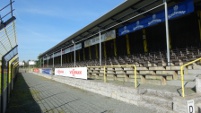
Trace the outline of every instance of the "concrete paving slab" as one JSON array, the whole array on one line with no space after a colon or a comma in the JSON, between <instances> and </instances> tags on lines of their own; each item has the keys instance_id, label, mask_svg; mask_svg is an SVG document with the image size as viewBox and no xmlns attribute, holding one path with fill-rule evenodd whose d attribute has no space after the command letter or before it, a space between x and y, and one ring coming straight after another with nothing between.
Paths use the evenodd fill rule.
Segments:
<instances>
[{"instance_id":1,"label":"concrete paving slab","mask_svg":"<svg viewBox=\"0 0 201 113\"><path fill-rule=\"evenodd\" d=\"M48 79L29 73L23 73L18 75L18 78L15 84L14 90L12 94L10 102L8 106L7 113L14 113L12 112L19 113L64 113L148 113L146 112L152 113L153 111L146 108L140 107L120 101L107 97L97 94L82 90L78 88L72 87L68 85L53 81L53 80Z\"/></svg>"}]
</instances>

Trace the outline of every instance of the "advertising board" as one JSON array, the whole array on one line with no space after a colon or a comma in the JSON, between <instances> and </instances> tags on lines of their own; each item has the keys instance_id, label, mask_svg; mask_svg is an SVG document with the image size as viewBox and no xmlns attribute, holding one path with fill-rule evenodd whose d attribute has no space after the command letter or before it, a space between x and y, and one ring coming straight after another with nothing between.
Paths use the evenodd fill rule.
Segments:
<instances>
[{"instance_id":1,"label":"advertising board","mask_svg":"<svg viewBox=\"0 0 201 113\"><path fill-rule=\"evenodd\" d=\"M35 68L34 67L33 72L38 73L40 72L39 68Z\"/></svg>"},{"instance_id":2,"label":"advertising board","mask_svg":"<svg viewBox=\"0 0 201 113\"><path fill-rule=\"evenodd\" d=\"M52 69L50 68L45 68L41 70L42 72L42 74L46 74L51 75L52 73Z\"/></svg>"},{"instance_id":3,"label":"advertising board","mask_svg":"<svg viewBox=\"0 0 201 113\"><path fill-rule=\"evenodd\" d=\"M55 68L55 75L65 76L70 77L83 79L87 79L87 67L77 67L73 68Z\"/></svg>"},{"instance_id":4,"label":"advertising board","mask_svg":"<svg viewBox=\"0 0 201 113\"><path fill-rule=\"evenodd\" d=\"M118 29L118 33L120 37L121 36L138 30L154 25L165 21L165 10L161 10L163 11L160 11L148 16L141 19L133 22L129 24ZM193 12L194 11L194 7L193 0L182 0L184 1L180 3L175 5L168 8L168 18L169 20L172 19L188 14Z\"/></svg>"}]
</instances>

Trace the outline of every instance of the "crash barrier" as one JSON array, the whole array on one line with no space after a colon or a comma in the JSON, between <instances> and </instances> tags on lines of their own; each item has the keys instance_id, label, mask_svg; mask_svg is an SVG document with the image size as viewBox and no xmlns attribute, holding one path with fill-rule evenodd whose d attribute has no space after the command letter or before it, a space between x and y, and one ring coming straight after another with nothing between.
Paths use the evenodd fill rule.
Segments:
<instances>
[{"instance_id":1,"label":"crash barrier","mask_svg":"<svg viewBox=\"0 0 201 113\"><path fill-rule=\"evenodd\" d=\"M185 93L184 82L184 68L188 66L193 64L194 63L199 62L200 63L201 62L201 58L199 58L197 59L192 61L185 64L180 67L181 80L182 92L182 97L185 97Z\"/></svg>"},{"instance_id":2,"label":"crash barrier","mask_svg":"<svg viewBox=\"0 0 201 113\"><path fill-rule=\"evenodd\" d=\"M36 73L43 74L48 76L55 75L65 76L75 78L83 79L87 79L87 67L77 67L73 68L74 67L70 68L33 68L33 72Z\"/></svg>"},{"instance_id":3,"label":"crash barrier","mask_svg":"<svg viewBox=\"0 0 201 113\"><path fill-rule=\"evenodd\" d=\"M137 84L139 83L144 84L148 83L160 85L166 85L168 80L176 80L178 76L179 66L158 66L142 67L130 65L120 65L114 66L89 66L88 69L88 77L96 79L100 79L105 77L104 81L105 79L105 82L107 77L107 80L114 80L128 82L133 82ZM137 86L136 84L135 87ZM135 74L136 72L136 76Z\"/></svg>"},{"instance_id":4,"label":"crash barrier","mask_svg":"<svg viewBox=\"0 0 201 113\"><path fill-rule=\"evenodd\" d=\"M113 81L133 82L135 89L139 84L152 83L150 84L155 84L156 82L157 80L160 85L166 85L168 80L169 81L174 80L181 79L182 98L183 97L185 97L184 90L184 68L188 70L188 69L192 69L199 65L199 62L197 61L201 61L201 58L199 58L191 62L185 64L181 66L146 66L142 67L133 65L115 65L95 66L88 66L87 69L87 79L95 79L100 80L101 78L104 82ZM75 67L73 68L47 68L40 70L42 69L34 69L33 71L37 73L42 73L50 75L55 75L55 73L57 73L56 75L68 76L66 75L62 69L68 69L72 70L80 67ZM54 70L57 69L57 71ZM69 73L70 75L70 70Z\"/></svg>"},{"instance_id":5,"label":"crash barrier","mask_svg":"<svg viewBox=\"0 0 201 113\"><path fill-rule=\"evenodd\" d=\"M35 73L37 73L44 74L50 76L54 74L54 72L52 68L32 68L34 69L30 69ZM28 68L27 70L29 70Z\"/></svg>"},{"instance_id":6,"label":"crash barrier","mask_svg":"<svg viewBox=\"0 0 201 113\"><path fill-rule=\"evenodd\" d=\"M89 78L92 79L101 79L105 82L113 80L114 81L133 82L134 84L135 89L139 83L144 84L149 83L153 84L152 83L160 85L166 85L168 80L177 80L179 69L180 71L180 67L178 66L169 66L145 67L140 67L133 65L107 65L105 66L88 66L87 69L87 75L82 75L84 80L85 79ZM76 67L74 68L34 68L33 70L35 73L39 73L49 75L59 75L64 76L75 77L76 78L74 74L79 67ZM158 81L157 82L157 83L154 82Z\"/></svg>"},{"instance_id":7,"label":"crash barrier","mask_svg":"<svg viewBox=\"0 0 201 113\"><path fill-rule=\"evenodd\" d=\"M101 77L103 78L104 82L107 82L107 80L114 80L127 81L131 81L131 79L133 79L134 87L137 88L137 77L136 66L134 65L109 65L105 66L91 66L87 67L88 69L88 77L95 78L97 79Z\"/></svg>"},{"instance_id":8,"label":"crash barrier","mask_svg":"<svg viewBox=\"0 0 201 113\"><path fill-rule=\"evenodd\" d=\"M58 75L70 77L84 79L93 78L97 78L102 76L105 83L106 82L108 81L106 80L110 80L113 76L113 79L123 79L121 80L126 81L130 80L127 78L131 78L133 79L134 87L137 88L137 77L136 66L134 65L115 65L111 66L94 66L84 67L60 68L50 69L52 68L35 68L34 67L33 72L38 73L49 75Z\"/></svg>"}]
</instances>

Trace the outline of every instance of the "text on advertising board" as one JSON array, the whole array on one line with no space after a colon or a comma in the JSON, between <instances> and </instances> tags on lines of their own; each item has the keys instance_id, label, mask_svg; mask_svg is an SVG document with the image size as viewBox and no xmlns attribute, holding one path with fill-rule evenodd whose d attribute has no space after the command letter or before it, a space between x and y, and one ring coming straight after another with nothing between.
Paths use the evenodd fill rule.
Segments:
<instances>
[{"instance_id":1,"label":"text on advertising board","mask_svg":"<svg viewBox=\"0 0 201 113\"><path fill-rule=\"evenodd\" d=\"M70 77L76 78L87 79L87 67L78 67L74 68L55 68L55 75L65 76Z\"/></svg>"},{"instance_id":2,"label":"text on advertising board","mask_svg":"<svg viewBox=\"0 0 201 113\"><path fill-rule=\"evenodd\" d=\"M64 74L64 71L62 70L57 70L57 72L60 76L60 74Z\"/></svg>"},{"instance_id":3,"label":"text on advertising board","mask_svg":"<svg viewBox=\"0 0 201 113\"><path fill-rule=\"evenodd\" d=\"M77 75L81 75L82 73L82 71L77 71L74 69L70 71L70 75L71 73L73 77L74 76L77 74Z\"/></svg>"}]
</instances>

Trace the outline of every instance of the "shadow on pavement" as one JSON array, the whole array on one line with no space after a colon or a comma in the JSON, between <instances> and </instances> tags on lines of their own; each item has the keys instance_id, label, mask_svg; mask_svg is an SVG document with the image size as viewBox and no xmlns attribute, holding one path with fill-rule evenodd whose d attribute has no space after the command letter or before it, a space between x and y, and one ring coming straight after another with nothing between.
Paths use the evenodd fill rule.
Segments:
<instances>
[{"instance_id":1,"label":"shadow on pavement","mask_svg":"<svg viewBox=\"0 0 201 113\"><path fill-rule=\"evenodd\" d=\"M14 88L12 92L11 93L11 98L7 108L6 113L40 113L42 112L39 106L35 101L33 98L29 89L29 87L26 83L22 75L24 73L19 73L15 83L14 84Z\"/></svg>"}]
</instances>

